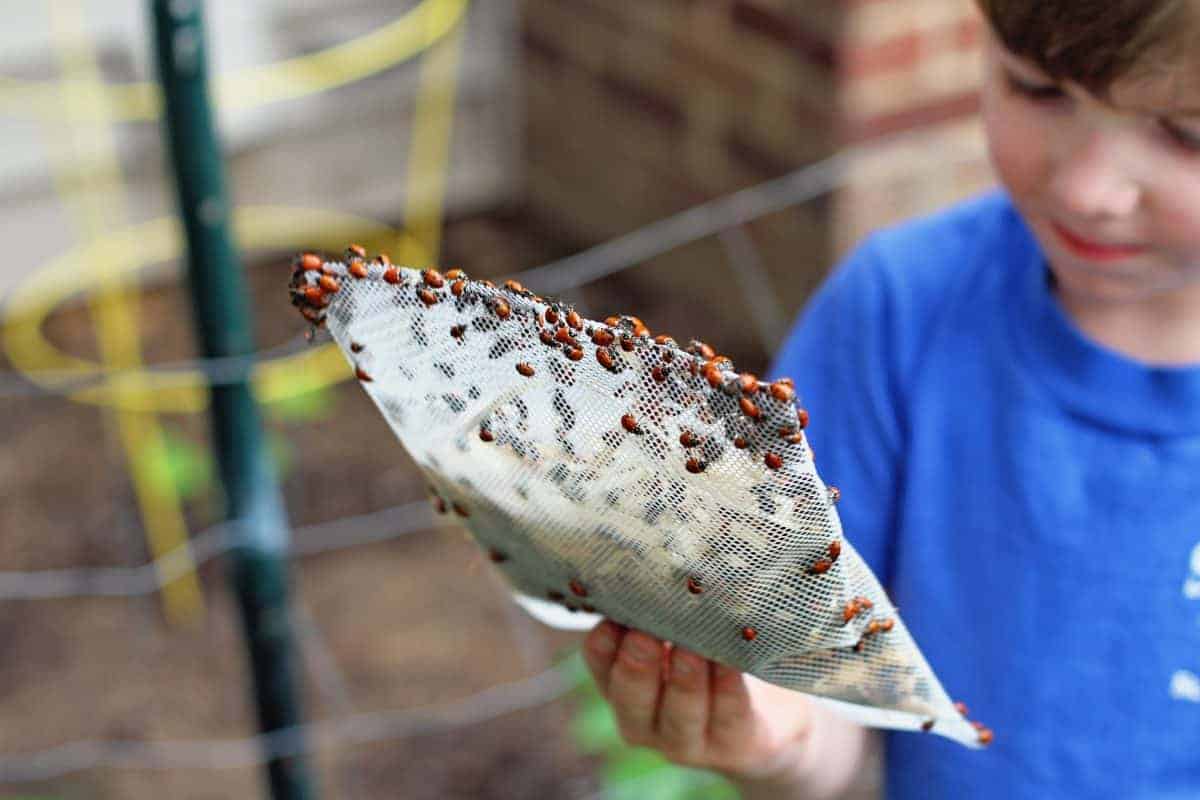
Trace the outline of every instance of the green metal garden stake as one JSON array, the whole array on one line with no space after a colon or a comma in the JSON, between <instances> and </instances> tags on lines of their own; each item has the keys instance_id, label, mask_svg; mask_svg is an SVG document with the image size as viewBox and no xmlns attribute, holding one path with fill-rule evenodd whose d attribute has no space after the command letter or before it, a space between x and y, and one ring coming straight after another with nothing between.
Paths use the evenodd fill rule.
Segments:
<instances>
[{"instance_id":1,"label":"green metal garden stake","mask_svg":"<svg viewBox=\"0 0 1200 800\"><path fill-rule=\"evenodd\" d=\"M293 638L287 606L288 579L286 561L288 530L282 500L264 447L259 413L247 381L211 387L212 424L227 506L226 515L235 539L231 577L239 604L254 678L259 724L263 733L287 729L285 737L272 740L294 755L272 758L268 763L270 788L274 800L307 800L315 795L296 726L304 721L296 691ZM156 57L164 102L165 129L186 239L189 279L195 319L205 358L240 356L254 352L247 298L239 260L229 229L230 206L225 186L223 162L208 100L206 59L201 0L151 0Z\"/></svg>"}]
</instances>

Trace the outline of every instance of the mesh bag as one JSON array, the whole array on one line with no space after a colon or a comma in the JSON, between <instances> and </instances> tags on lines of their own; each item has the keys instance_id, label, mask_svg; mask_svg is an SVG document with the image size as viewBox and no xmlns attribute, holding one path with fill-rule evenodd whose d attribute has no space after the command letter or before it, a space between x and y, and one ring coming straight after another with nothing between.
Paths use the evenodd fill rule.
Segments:
<instances>
[{"instance_id":1,"label":"mesh bag","mask_svg":"<svg viewBox=\"0 0 1200 800\"><path fill-rule=\"evenodd\" d=\"M870 570L843 536L835 507L838 491L822 483L803 432L808 415L797 407L790 381L762 384L698 341L682 347L667 336L652 337L634 316L593 322L510 281L503 288L450 271L400 269L353 246L342 262L326 262L311 253L296 257L291 285L293 301L313 325L326 325L365 389L426 478L438 510L456 513L514 587L519 603L545 623L583 628L605 616L769 681L816 696L863 725L936 732L971 746L989 742L992 734L950 701Z\"/></svg>"}]
</instances>

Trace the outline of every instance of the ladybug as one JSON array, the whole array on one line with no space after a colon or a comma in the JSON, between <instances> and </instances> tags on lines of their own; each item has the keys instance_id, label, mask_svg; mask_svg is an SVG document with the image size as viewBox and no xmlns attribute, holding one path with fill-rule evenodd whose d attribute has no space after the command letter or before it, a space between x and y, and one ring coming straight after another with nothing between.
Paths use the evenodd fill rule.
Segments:
<instances>
[{"instance_id":1,"label":"ladybug","mask_svg":"<svg viewBox=\"0 0 1200 800\"><path fill-rule=\"evenodd\" d=\"M807 569L809 574L822 574L828 571L832 566L832 561L825 559L820 559Z\"/></svg>"},{"instance_id":2,"label":"ladybug","mask_svg":"<svg viewBox=\"0 0 1200 800\"><path fill-rule=\"evenodd\" d=\"M770 394L776 400L783 403L787 403L794 400L795 394L791 386L782 383L777 381L770 385Z\"/></svg>"},{"instance_id":3,"label":"ladybug","mask_svg":"<svg viewBox=\"0 0 1200 800\"><path fill-rule=\"evenodd\" d=\"M322 265L322 260L315 254L306 252L300 257L299 266L302 271L316 271L321 269Z\"/></svg>"},{"instance_id":4,"label":"ladybug","mask_svg":"<svg viewBox=\"0 0 1200 800\"><path fill-rule=\"evenodd\" d=\"M764 462L768 468L775 470L782 468L783 464L782 457L775 453L769 452L764 456Z\"/></svg>"}]
</instances>

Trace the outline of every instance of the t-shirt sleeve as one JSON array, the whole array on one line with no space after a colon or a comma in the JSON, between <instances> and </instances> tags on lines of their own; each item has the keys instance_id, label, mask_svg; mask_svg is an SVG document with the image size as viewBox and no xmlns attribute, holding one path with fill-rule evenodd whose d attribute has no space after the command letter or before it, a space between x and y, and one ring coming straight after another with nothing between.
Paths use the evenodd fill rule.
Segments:
<instances>
[{"instance_id":1,"label":"t-shirt sleeve","mask_svg":"<svg viewBox=\"0 0 1200 800\"><path fill-rule=\"evenodd\" d=\"M795 381L799 402L811 415L806 435L813 450L817 469L826 484L837 486L841 492L838 510L846 537L886 587L890 583L901 472L903 432L896 352L898 344L894 304L889 300L889 282L873 240L867 240L836 269L809 302L777 354L770 371L772 377L791 376Z\"/></svg>"}]
</instances>

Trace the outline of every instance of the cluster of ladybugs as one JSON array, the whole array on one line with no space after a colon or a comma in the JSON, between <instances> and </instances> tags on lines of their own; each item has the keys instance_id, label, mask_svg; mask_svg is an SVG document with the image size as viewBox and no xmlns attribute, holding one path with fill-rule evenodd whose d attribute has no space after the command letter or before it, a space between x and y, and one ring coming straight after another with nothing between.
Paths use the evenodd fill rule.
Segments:
<instances>
[{"instance_id":1,"label":"cluster of ladybugs","mask_svg":"<svg viewBox=\"0 0 1200 800\"><path fill-rule=\"evenodd\" d=\"M626 352L635 351L637 339L650 340L651 332L639 318L631 316L607 317L604 327L587 325L577 311L551 305L539 314L539 340L548 347L560 348L571 361L581 361L585 355L578 338L584 332L594 344L596 361L609 372L620 372L621 364L614 345ZM786 377L765 386L751 373L735 374L729 357L718 355L709 344L693 340L685 350L693 356L685 366L691 377L702 377L714 388L721 388L731 394L740 394L737 405L745 418L756 424L766 419L759 395L769 397L791 412L795 398L794 383ZM312 253L303 253L294 262L291 298L306 319L315 326L322 325L329 298L340 290L339 269ZM457 298L463 295L470 283L461 269L453 269L443 274L435 269L425 269L416 290L417 297L428 307L440 301L438 291L450 281L450 293ZM652 367L651 378L660 384L669 380L665 364L672 362L677 344L669 335L653 336L662 364ZM797 446L804 440L801 431L809 422L805 409L795 409L794 421L788 420L777 429L783 443ZM358 280L369 277L365 247L353 244L346 250L346 274ZM402 284L404 276L382 253L373 262L383 268L382 279L391 284ZM784 466L783 448L765 451L762 462L770 469L779 470ZM505 282L504 289L538 303L547 302L512 279ZM500 296L491 300L491 310L500 321L512 316L512 306ZM686 430L678 438L685 450L701 445L702 438ZM622 415L621 428L631 433L641 433L641 426L632 414ZM695 474L702 473L708 464L693 456L684 461L687 470ZM534 377L535 368L523 360L514 366L523 377ZM750 443L740 434L732 439L735 448L746 449ZM450 332L456 339L464 336L465 326L455 325ZM480 438L491 442L492 434L485 427L480 429ZM362 381L372 380L359 366L355 372ZM481 279L476 283L495 290L493 282ZM304 278L308 272L317 273L316 281ZM839 494L831 486L831 495L835 502Z\"/></svg>"},{"instance_id":2,"label":"cluster of ladybugs","mask_svg":"<svg viewBox=\"0 0 1200 800\"><path fill-rule=\"evenodd\" d=\"M579 362L586 357L580 338L587 335L595 349L595 359L606 371L619 372L624 368L620 352L634 352L639 342L657 344L660 363L649 370L652 381L666 383L678 346L672 336L653 336L643 321L634 316L608 317L602 326L588 323L573 309L547 302L512 279L502 285L509 293L546 306L538 315L538 338L545 346L560 350L569 361ZM780 424L776 432L783 445L800 445L809 420L806 410L794 407L794 383L787 377L765 385L751 373L734 373L732 361L704 342L693 340L683 350L691 356L679 368L736 398L741 415L753 425L773 420ZM305 252L293 261L292 302L308 322L317 328L325 323L325 309L345 278L367 279L374 270L387 284L405 286L405 275L383 253L368 261L365 247L352 244L345 252L346 266L325 263L317 254ZM472 281L459 268L445 271L425 269L412 287L417 299L428 308L440 302L446 290L455 298L462 297L472 283L488 288L486 305L499 322L513 317L513 305L496 291L495 283L486 280ZM590 592L579 579L570 580L567 593L551 588L546 597L572 610L597 611L587 600ZM830 542L827 553L808 567L807 574L818 575L828 572L841 553L840 541ZM860 653L869 637L893 630L893 619L872 619L853 648ZM841 609L844 624L873 608L870 599L856 596ZM783 469L785 448L764 448L763 463L770 470ZM459 503L448 503L434 492L433 501L438 511L468 517L470 512ZM679 435L679 445L690 454L704 442L702 437L686 429ZM630 412L620 416L620 428L633 435L644 433L638 419ZM691 454L684 463L692 474L704 473L707 463ZM688 592L697 596L705 591L699 576L685 578ZM533 377L537 370L526 361L518 361L514 368L522 377ZM750 643L758 638L758 630L746 625L740 631L742 639ZM983 745L992 741L992 731L973 721ZM496 438L485 423L477 433L483 442L492 442ZM745 435L732 437L733 446L742 450L750 446ZM508 556L493 548L488 552L492 562L503 563ZM354 370L359 381L370 382L373 378L358 364ZM467 328L460 324L451 327L449 335L460 340ZM836 504L841 493L831 485L828 496ZM778 403L768 414L763 399ZM362 345L351 343L352 353L362 352ZM930 731L934 720L928 720L921 728Z\"/></svg>"}]
</instances>

